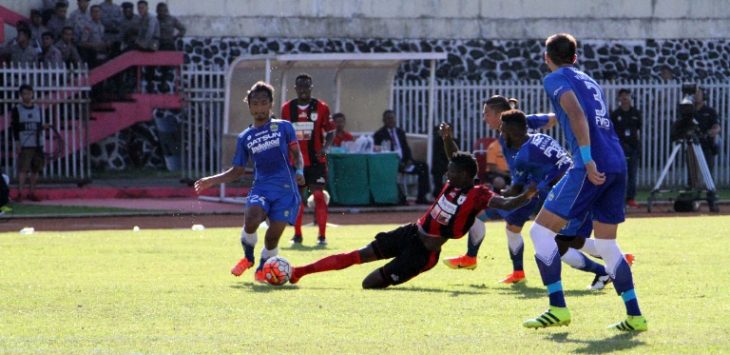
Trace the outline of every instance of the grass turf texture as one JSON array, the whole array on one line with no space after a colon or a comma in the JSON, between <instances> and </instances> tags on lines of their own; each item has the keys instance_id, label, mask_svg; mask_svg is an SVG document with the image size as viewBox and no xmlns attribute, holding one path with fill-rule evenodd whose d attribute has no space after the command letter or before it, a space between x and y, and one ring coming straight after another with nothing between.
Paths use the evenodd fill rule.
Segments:
<instances>
[{"instance_id":1,"label":"grass turf texture","mask_svg":"<svg viewBox=\"0 0 730 355\"><path fill-rule=\"evenodd\" d=\"M305 277L296 285L277 287L254 284L251 269L240 278L230 276L229 269L241 256L238 229L177 230L109 231L61 233L37 233L26 237L13 232L0 235L0 353L29 352L87 353L92 352L347 353L526 353L631 351L641 353L690 353L723 352L730 349L730 297L728 277L730 245L727 241L730 217L688 217L678 218L632 219L622 226L619 237L624 251L632 251L637 257L634 272L640 304L649 321L650 331L639 334L625 334L605 329L606 325L623 319L624 307L611 286L599 293L585 290L593 276L563 266L563 281L574 322L568 327L538 330L522 329L521 322L546 310L547 299L535 265L525 226L527 285L508 287L495 282L510 270L503 222L487 223L488 234L479 257L479 267L474 271L448 269L442 264L403 285L386 290L361 290L360 281L383 261ZM325 250L313 248L315 229L305 228L305 247L293 249L283 240L281 254L297 266L335 252L358 248L370 242L374 233L394 226L349 226L328 229L330 245ZM447 242L441 258L459 254L465 251L465 239ZM290 237L289 228L282 239Z\"/></svg>"},{"instance_id":2,"label":"grass turf texture","mask_svg":"<svg viewBox=\"0 0 730 355\"><path fill-rule=\"evenodd\" d=\"M34 205L13 203L9 206L13 209L5 215L8 216L22 216L45 215L67 215L72 216L76 215L81 216L92 214L108 213L109 214L118 213L153 212L149 210L137 209L131 209L108 207L69 206L39 205Z\"/></svg>"}]
</instances>

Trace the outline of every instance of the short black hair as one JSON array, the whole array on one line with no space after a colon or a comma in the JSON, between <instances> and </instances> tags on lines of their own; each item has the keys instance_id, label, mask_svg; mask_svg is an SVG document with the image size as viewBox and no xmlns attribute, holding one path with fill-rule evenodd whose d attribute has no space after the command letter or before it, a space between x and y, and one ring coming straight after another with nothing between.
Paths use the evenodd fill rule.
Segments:
<instances>
[{"instance_id":1,"label":"short black hair","mask_svg":"<svg viewBox=\"0 0 730 355\"><path fill-rule=\"evenodd\" d=\"M631 93L629 89L625 88L621 88L618 92L618 94L619 96L623 94L626 94L631 95Z\"/></svg>"},{"instance_id":2,"label":"short black hair","mask_svg":"<svg viewBox=\"0 0 730 355\"><path fill-rule=\"evenodd\" d=\"M36 9L32 9L30 12L30 16L31 18L35 16L42 16L40 11Z\"/></svg>"},{"instance_id":3,"label":"short black hair","mask_svg":"<svg viewBox=\"0 0 730 355\"><path fill-rule=\"evenodd\" d=\"M501 121L505 124L516 127L527 129L527 121L526 116L523 111L513 109L502 113L501 116Z\"/></svg>"},{"instance_id":4,"label":"short black hair","mask_svg":"<svg viewBox=\"0 0 730 355\"><path fill-rule=\"evenodd\" d=\"M31 37L31 32L28 28L22 27L21 28L17 28L17 33L18 35L22 33L26 35L26 36L29 40Z\"/></svg>"},{"instance_id":5,"label":"short black hair","mask_svg":"<svg viewBox=\"0 0 730 355\"><path fill-rule=\"evenodd\" d=\"M147 6L148 6L148 2L145 0L139 0L137 3L137 5L139 5L143 4Z\"/></svg>"},{"instance_id":6,"label":"short black hair","mask_svg":"<svg viewBox=\"0 0 730 355\"><path fill-rule=\"evenodd\" d=\"M41 38L47 37L51 37L52 39L55 38L54 34L50 31L46 31L42 33Z\"/></svg>"},{"instance_id":7,"label":"short black hair","mask_svg":"<svg viewBox=\"0 0 730 355\"><path fill-rule=\"evenodd\" d=\"M57 3L56 1L55 9L68 8L68 4L67 3L62 1L58 1Z\"/></svg>"},{"instance_id":8,"label":"short black hair","mask_svg":"<svg viewBox=\"0 0 730 355\"><path fill-rule=\"evenodd\" d=\"M335 120L336 118L340 118L340 117L344 119L346 119L345 114L341 112L338 112L332 115L332 119Z\"/></svg>"},{"instance_id":9,"label":"short black hair","mask_svg":"<svg viewBox=\"0 0 730 355\"><path fill-rule=\"evenodd\" d=\"M386 115L391 114L395 115L395 114L394 110L390 109L388 109L384 111L382 115L382 119L385 119Z\"/></svg>"},{"instance_id":10,"label":"short black hair","mask_svg":"<svg viewBox=\"0 0 730 355\"><path fill-rule=\"evenodd\" d=\"M295 83L300 80L308 80L311 82L313 82L312 76L307 73L300 73L295 79Z\"/></svg>"},{"instance_id":11,"label":"short black hair","mask_svg":"<svg viewBox=\"0 0 730 355\"><path fill-rule=\"evenodd\" d=\"M263 92L267 93L267 95L270 101L273 102L274 92L274 87L269 84L263 81L257 81L248 91L245 99L243 100L248 103L249 103L251 96L255 93L259 92Z\"/></svg>"},{"instance_id":12,"label":"short black hair","mask_svg":"<svg viewBox=\"0 0 730 355\"><path fill-rule=\"evenodd\" d=\"M122 9L123 8L133 8L134 6L135 5L131 2L126 1L121 4Z\"/></svg>"},{"instance_id":13,"label":"short black hair","mask_svg":"<svg viewBox=\"0 0 730 355\"><path fill-rule=\"evenodd\" d=\"M69 30L73 32L73 28L70 26L64 26L61 31L61 33L66 32L64 31Z\"/></svg>"},{"instance_id":14,"label":"short black hair","mask_svg":"<svg viewBox=\"0 0 730 355\"><path fill-rule=\"evenodd\" d=\"M32 92L34 91L32 86L29 84L22 84L18 89L18 93L21 93L26 90L30 90Z\"/></svg>"},{"instance_id":15,"label":"short black hair","mask_svg":"<svg viewBox=\"0 0 730 355\"><path fill-rule=\"evenodd\" d=\"M456 151L452 156L450 160L458 169L467 173L468 175L473 177L476 176L478 169L476 161L472 154L467 152L461 151Z\"/></svg>"},{"instance_id":16,"label":"short black hair","mask_svg":"<svg viewBox=\"0 0 730 355\"><path fill-rule=\"evenodd\" d=\"M573 64L576 55L577 45L576 39L571 35L567 33L558 33L547 38L546 42L547 54L551 61L556 65Z\"/></svg>"},{"instance_id":17,"label":"short black hair","mask_svg":"<svg viewBox=\"0 0 730 355\"><path fill-rule=\"evenodd\" d=\"M500 111L504 111L517 108L519 101L514 98L507 98L501 95L494 95L486 100L484 104Z\"/></svg>"},{"instance_id":18,"label":"short black hair","mask_svg":"<svg viewBox=\"0 0 730 355\"><path fill-rule=\"evenodd\" d=\"M89 9L89 11L93 11L96 7L97 8L101 11L101 7L98 5L92 5Z\"/></svg>"}]
</instances>

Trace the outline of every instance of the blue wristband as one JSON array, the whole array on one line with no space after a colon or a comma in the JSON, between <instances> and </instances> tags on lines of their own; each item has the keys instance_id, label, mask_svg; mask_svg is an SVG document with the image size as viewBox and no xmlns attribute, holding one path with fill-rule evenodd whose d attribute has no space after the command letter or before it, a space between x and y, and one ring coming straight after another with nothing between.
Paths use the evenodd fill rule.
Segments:
<instances>
[{"instance_id":1,"label":"blue wristband","mask_svg":"<svg viewBox=\"0 0 730 355\"><path fill-rule=\"evenodd\" d=\"M591 149L590 145L584 145L586 146L581 146L579 147L581 158L584 164L586 164L592 161L593 161L593 159L591 153Z\"/></svg>"},{"instance_id":2,"label":"blue wristband","mask_svg":"<svg viewBox=\"0 0 730 355\"><path fill-rule=\"evenodd\" d=\"M302 175L303 177L304 173L303 169L296 169L296 174L298 175Z\"/></svg>"}]
</instances>

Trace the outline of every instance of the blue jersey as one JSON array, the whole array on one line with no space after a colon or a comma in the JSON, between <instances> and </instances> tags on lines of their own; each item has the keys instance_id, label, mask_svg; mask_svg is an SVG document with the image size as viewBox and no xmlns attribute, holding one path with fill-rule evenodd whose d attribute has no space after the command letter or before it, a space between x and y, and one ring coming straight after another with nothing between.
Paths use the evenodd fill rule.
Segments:
<instances>
[{"instance_id":1,"label":"blue jersey","mask_svg":"<svg viewBox=\"0 0 730 355\"><path fill-rule=\"evenodd\" d=\"M622 172L626 170L626 162L623 151L610 119L603 90L592 78L575 68L567 67L562 67L547 75L544 79L544 88L551 101L559 122L562 126L566 137L567 143L574 160L576 168L585 167L580 154L578 142L570 126L569 119L560 104L560 99L563 94L570 91L574 93L586 117L589 129L591 145L591 154L599 171L604 172Z\"/></svg>"},{"instance_id":2,"label":"blue jersey","mask_svg":"<svg viewBox=\"0 0 730 355\"><path fill-rule=\"evenodd\" d=\"M289 161L289 144L297 144L296 134L290 122L272 118L269 122L259 127L250 126L238 135L235 155L233 161L233 166L245 167L249 160L253 160L254 166L254 186L258 188L270 188L274 190L286 189L296 193L297 187Z\"/></svg>"},{"instance_id":3,"label":"blue jersey","mask_svg":"<svg viewBox=\"0 0 730 355\"><path fill-rule=\"evenodd\" d=\"M572 160L568 154L555 139L545 134L531 134L528 139L520 148L514 158L514 167L513 184L526 185L533 183L537 184L541 192L547 192L556 178L562 176L572 164Z\"/></svg>"}]
</instances>

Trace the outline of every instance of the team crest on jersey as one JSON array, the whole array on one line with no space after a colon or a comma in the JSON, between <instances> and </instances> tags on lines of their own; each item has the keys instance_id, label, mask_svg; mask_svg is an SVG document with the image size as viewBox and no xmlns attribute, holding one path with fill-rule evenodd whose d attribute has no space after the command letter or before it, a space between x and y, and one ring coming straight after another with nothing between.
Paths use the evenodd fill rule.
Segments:
<instances>
[{"instance_id":1,"label":"team crest on jersey","mask_svg":"<svg viewBox=\"0 0 730 355\"><path fill-rule=\"evenodd\" d=\"M277 131L278 129L278 125L276 123L272 123L270 126L270 130L273 131Z\"/></svg>"},{"instance_id":2,"label":"team crest on jersey","mask_svg":"<svg viewBox=\"0 0 730 355\"><path fill-rule=\"evenodd\" d=\"M252 136L250 135L247 136L247 141L250 141L252 138Z\"/></svg>"},{"instance_id":3,"label":"team crest on jersey","mask_svg":"<svg viewBox=\"0 0 730 355\"><path fill-rule=\"evenodd\" d=\"M461 196L457 199L457 203L458 205L462 205L465 200L466 200L466 196L463 195Z\"/></svg>"},{"instance_id":4,"label":"team crest on jersey","mask_svg":"<svg viewBox=\"0 0 730 355\"><path fill-rule=\"evenodd\" d=\"M311 115L311 121L317 121L318 117L318 113L314 112Z\"/></svg>"}]
</instances>

